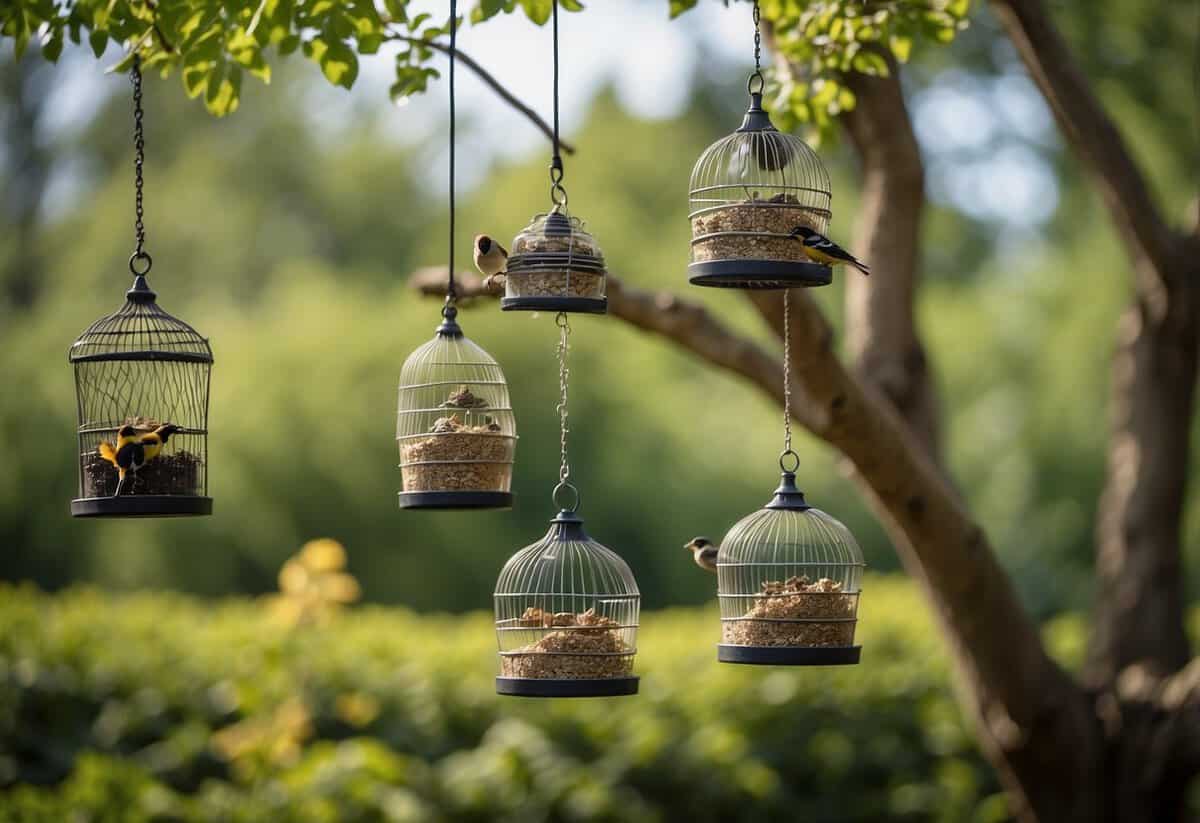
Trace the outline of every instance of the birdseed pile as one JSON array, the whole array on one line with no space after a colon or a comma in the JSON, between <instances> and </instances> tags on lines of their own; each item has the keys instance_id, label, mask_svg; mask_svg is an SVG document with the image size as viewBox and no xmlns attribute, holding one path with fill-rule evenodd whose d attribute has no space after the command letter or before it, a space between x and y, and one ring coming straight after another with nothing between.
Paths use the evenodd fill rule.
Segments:
<instances>
[{"instance_id":1,"label":"birdseed pile","mask_svg":"<svg viewBox=\"0 0 1200 823\"><path fill-rule=\"evenodd\" d=\"M184 450L161 453L133 474L122 492L122 496L133 495L182 495L193 496L201 494L200 483L201 469L203 462L199 456ZM100 455L98 447L84 455L83 476L83 497L88 498L114 496L119 482L119 470ZM161 421L141 416L127 417L122 424L133 426L139 434L151 433L161 425ZM115 444L116 436L114 432L108 441Z\"/></svg>"},{"instance_id":2,"label":"birdseed pile","mask_svg":"<svg viewBox=\"0 0 1200 823\"><path fill-rule=\"evenodd\" d=\"M599 298L604 296L604 276L600 273L570 269L520 271L520 261L513 261L514 271L506 275L506 297L585 297ZM575 235L549 236L530 235L518 238L512 251L513 256L541 253L573 254L582 257L596 257L597 253L595 248Z\"/></svg>"},{"instance_id":3,"label":"birdseed pile","mask_svg":"<svg viewBox=\"0 0 1200 823\"><path fill-rule=\"evenodd\" d=\"M634 651L622 638L618 623L610 618L596 614L593 608L579 614L568 612L552 613L530 606L516 623L520 626L532 629L552 629L535 642L501 654L501 673L503 677L541 679L593 679L629 677L632 673Z\"/></svg>"},{"instance_id":4,"label":"birdseed pile","mask_svg":"<svg viewBox=\"0 0 1200 823\"><path fill-rule=\"evenodd\" d=\"M781 646L796 647L853 646L857 594L842 594L842 584L824 577L812 583L806 576L793 577L783 582L763 581L761 593L755 596L754 604L741 619L724 621L722 625L722 639L725 644L748 646ZM797 620L836 621L842 622L785 622Z\"/></svg>"},{"instance_id":5,"label":"birdseed pile","mask_svg":"<svg viewBox=\"0 0 1200 823\"><path fill-rule=\"evenodd\" d=\"M693 244L693 262L735 259L775 260L793 262L807 260L800 241L787 236L796 227L802 225L819 230L818 217L813 211L800 205L797 198L790 194L778 194L765 201L754 198L705 212L692 218L692 237L698 238L708 235L717 235ZM747 235L752 232L782 235L778 237ZM736 232L744 234L718 234L724 232Z\"/></svg>"},{"instance_id":6,"label":"birdseed pile","mask_svg":"<svg viewBox=\"0 0 1200 823\"><path fill-rule=\"evenodd\" d=\"M502 427L489 416L481 413L489 405L487 400L474 394L467 385L460 385L440 406L454 412L436 420L427 436L402 442L400 448L404 491L508 491L511 480L511 465L513 458L513 438L502 433ZM480 414L481 423L475 424L463 421L476 413Z\"/></svg>"}]
</instances>

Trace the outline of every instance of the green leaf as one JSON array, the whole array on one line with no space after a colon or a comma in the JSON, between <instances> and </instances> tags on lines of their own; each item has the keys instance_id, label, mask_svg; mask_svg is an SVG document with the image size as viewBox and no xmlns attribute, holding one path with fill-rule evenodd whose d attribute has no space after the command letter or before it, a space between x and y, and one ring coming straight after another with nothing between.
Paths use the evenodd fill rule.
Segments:
<instances>
[{"instance_id":1,"label":"green leaf","mask_svg":"<svg viewBox=\"0 0 1200 823\"><path fill-rule=\"evenodd\" d=\"M552 0L520 0L520 3L528 18L537 25L542 25L548 21L552 12Z\"/></svg>"},{"instance_id":2,"label":"green leaf","mask_svg":"<svg viewBox=\"0 0 1200 823\"><path fill-rule=\"evenodd\" d=\"M358 61L354 51L342 41L338 40L326 41L316 37L313 42L314 52L312 56L320 65L323 73L330 83L351 89L358 75ZM317 43L322 45L319 49Z\"/></svg>"},{"instance_id":3,"label":"green leaf","mask_svg":"<svg viewBox=\"0 0 1200 823\"><path fill-rule=\"evenodd\" d=\"M373 34L360 36L357 40L358 49L359 53L366 55L376 54L384 41L383 35Z\"/></svg>"},{"instance_id":4,"label":"green leaf","mask_svg":"<svg viewBox=\"0 0 1200 823\"><path fill-rule=\"evenodd\" d=\"M853 57L852 64L853 70L863 75L885 77L890 74L887 63L883 56L874 51L861 51Z\"/></svg>"},{"instance_id":5,"label":"green leaf","mask_svg":"<svg viewBox=\"0 0 1200 823\"><path fill-rule=\"evenodd\" d=\"M43 42L41 48L42 57L50 62L56 62L61 54L63 47L63 33L61 29L55 29L50 34Z\"/></svg>"},{"instance_id":6,"label":"green leaf","mask_svg":"<svg viewBox=\"0 0 1200 823\"><path fill-rule=\"evenodd\" d=\"M242 74L240 67L223 63L219 63L209 78L205 96L205 104L210 113L220 117L233 113L237 108L240 94Z\"/></svg>"},{"instance_id":7,"label":"green leaf","mask_svg":"<svg viewBox=\"0 0 1200 823\"><path fill-rule=\"evenodd\" d=\"M894 35L889 38L889 47L898 62L903 63L907 62L910 56L912 47L912 38Z\"/></svg>"},{"instance_id":8,"label":"green leaf","mask_svg":"<svg viewBox=\"0 0 1200 823\"><path fill-rule=\"evenodd\" d=\"M280 55L286 56L292 53L299 47L301 40L299 35L291 34L280 40L278 46L278 50Z\"/></svg>"},{"instance_id":9,"label":"green leaf","mask_svg":"<svg viewBox=\"0 0 1200 823\"><path fill-rule=\"evenodd\" d=\"M105 31L93 31L89 35L88 40L95 57L100 58L103 54L107 46L109 37Z\"/></svg>"}]
</instances>

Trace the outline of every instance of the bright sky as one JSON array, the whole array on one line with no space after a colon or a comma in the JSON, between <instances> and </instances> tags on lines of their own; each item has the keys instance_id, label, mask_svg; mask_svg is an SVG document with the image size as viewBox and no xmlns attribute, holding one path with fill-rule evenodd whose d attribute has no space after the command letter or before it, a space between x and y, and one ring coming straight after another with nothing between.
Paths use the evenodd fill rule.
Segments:
<instances>
[{"instance_id":1,"label":"bright sky","mask_svg":"<svg viewBox=\"0 0 1200 823\"><path fill-rule=\"evenodd\" d=\"M591 0L585 13L560 15L562 125L566 137L581 123L596 92L611 83L624 107L645 118L672 118L687 104L691 79L700 72L744 74L751 67L752 32L748 5L704 0L677 21L668 20L666 0ZM1057 206L1057 189L1052 171L1037 150L1055 139L1053 123L1039 95L1014 61L1012 72L987 82L951 71L913 100L914 122L928 157L931 197L977 217L1031 229L1046 220ZM459 47L487 68L501 83L550 121L552 109L550 28L534 26L519 12L460 30ZM465 187L477 182L496 157L524 157L545 147L544 138L526 119L498 99L471 71L464 69L457 74L460 121L460 176ZM313 65L309 101L315 128L332 136L356 121L355 112L385 105L393 71L391 53L382 53L364 60L359 80L351 93L324 84ZM67 82L58 85L50 104L52 131L86 123L107 94L127 89L122 80L102 72L117 59L112 46L100 64L79 48L66 62ZM445 133L446 85L440 81L402 107L388 107L398 140L421 143ZM414 0L413 9L446 15L446 3ZM443 170L430 168L430 182L440 184ZM461 0L462 9L469 10L474 0Z\"/></svg>"}]
</instances>

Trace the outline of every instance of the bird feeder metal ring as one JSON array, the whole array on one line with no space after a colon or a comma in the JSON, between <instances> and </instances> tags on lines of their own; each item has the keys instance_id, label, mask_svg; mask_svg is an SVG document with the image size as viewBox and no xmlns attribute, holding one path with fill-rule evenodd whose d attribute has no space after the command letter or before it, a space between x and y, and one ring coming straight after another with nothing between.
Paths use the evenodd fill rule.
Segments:
<instances>
[{"instance_id":1,"label":"bird feeder metal ring","mask_svg":"<svg viewBox=\"0 0 1200 823\"><path fill-rule=\"evenodd\" d=\"M765 78L761 71L756 70L748 77L747 84L747 91L752 95L763 93L765 86Z\"/></svg>"},{"instance_id":2,"label":"bird feeder metal ring","mask_svg":"<svg viewBox=\"0 0 1200 823\"><path fill-rule=\"evenodd\" d=\"M152 267L152 259L150 254L144 251L136 251L130 256L128 265L132 274L139 277L148 274ZM144 269L138 267L144 265Z\"/></svg>"},{"instance_id":3,"label":"bird feeder metal ring","mask_svg":"<svg viewBox=\"0 0 1200 823\"><path fill-rule=\"evenodd\" d=\"M552 493L552 501L559 510L571 513L577 513L581 504L581 493L575 485L565 479L556 485ZM567 505L564 501L562 496L568 493L572 496L568 498L572 504Z\"/></svg>"},{"instance_id":4,"label":"bird feeder metal ring","mask_svg":"<svg viewBox=\"0 0 1200 823\"><path fill-rule=\"evenodd\" d=\"M779 465L782 471L789 474L793 474L798 470L800 463L800 457L793 449L789 448L782 452L779 458ZM788 462L793 463L789 468Z\"/></svg>"}]
</instances>

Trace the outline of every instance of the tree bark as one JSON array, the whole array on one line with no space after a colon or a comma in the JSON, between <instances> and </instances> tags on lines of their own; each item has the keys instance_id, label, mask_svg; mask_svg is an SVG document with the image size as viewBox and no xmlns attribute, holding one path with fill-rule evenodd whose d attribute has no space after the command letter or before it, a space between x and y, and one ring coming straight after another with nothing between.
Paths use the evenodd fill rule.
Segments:
<instances>
[{"instance_id":1,"label":"tree bark","mask_svg":"<svg viewBox=\"0 0 1200 823\"><path fill-rule=\"evenodd\" d=\"M923 161L900 85L898 64L890 55L886 56L890 72L887 77L873 77L851 72L843 80L856 97L856 107L841 116L841 122L861 161L862 191L853 250L872 265L872 277L866 278L849 273L846 280L847 345L858 374L886 396L936 463L941 463L939 406L926 352L918 334L914 313L915 295L919 282L918 259L922 212L925 200Z\"/></svg>"},{"instance_id":2,"label":"tree bark","mask_svg":"<svg viewBox=\"0 0 1200 823\"><path fill-rule=\"evenodd\" d=\"M1116 127L1099 102L1040 0L992 0L992 5L1030 73L1052 109L1063 135L1095 180L1134 266L1134 298L1120 321L1112 372L1110 437L1107 476L1097 526L1097 597L1086 679L1097 688L1112 684L1129 665L1160 677L1180 669L1191 655L1185 632L1181 571L1180 523L1188 479L1189 437L1197 372L1197 281L1200 277L1200 262L1194 237L1172 230L1161 214L1138 167Z\"/></svg>"}]
</instances>

